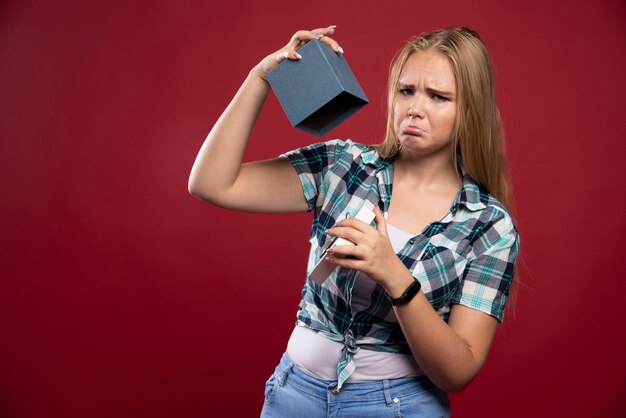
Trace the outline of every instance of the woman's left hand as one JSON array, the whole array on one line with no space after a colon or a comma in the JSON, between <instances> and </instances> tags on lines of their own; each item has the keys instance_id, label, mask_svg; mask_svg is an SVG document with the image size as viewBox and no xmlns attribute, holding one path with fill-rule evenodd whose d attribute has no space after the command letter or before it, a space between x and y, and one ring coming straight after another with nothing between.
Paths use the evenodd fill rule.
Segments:
<instances>
[{"instance_id":1,"label":"woman's left hand","mask_svg":"<svg viewBox=\"0 0 626 418\"><path fill-rule=\"evenodd\" d=\"M330 236L344 238L357 245L335 245L327 254L327 259L339 266L358 270L366 274L373 280L385 287L390 283L386 283L395 276L394 271L403 265L393 249L387 231L386 222L378 206L374 206L376 229L357 219L348 218L339 222L327 232Z\"/></svg>"}]
</instances>

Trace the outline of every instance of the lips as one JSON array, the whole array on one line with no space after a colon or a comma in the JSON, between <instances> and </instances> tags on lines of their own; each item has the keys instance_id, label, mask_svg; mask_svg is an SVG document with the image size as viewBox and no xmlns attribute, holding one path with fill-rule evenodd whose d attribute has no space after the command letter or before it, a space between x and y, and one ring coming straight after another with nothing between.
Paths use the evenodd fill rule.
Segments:
<instances>
[{"instance_id":1,"label":"lips","mask_svg":"<svg viewBox=\"0 0 626 418\"><path fill-rule=\"evenodd\" d=\"M408 126L401 128L401 133L416 136L420 136L426 132L422 129L413 125L408 125Z\"/></svg>"}]
</instances>

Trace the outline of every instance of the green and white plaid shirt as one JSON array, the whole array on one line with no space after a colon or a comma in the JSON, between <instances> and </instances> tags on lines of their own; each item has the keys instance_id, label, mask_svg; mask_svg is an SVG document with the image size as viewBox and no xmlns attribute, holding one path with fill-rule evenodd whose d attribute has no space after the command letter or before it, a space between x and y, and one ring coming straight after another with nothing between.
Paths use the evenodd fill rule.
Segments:
<instances>
[{"instance_id":1,"label":"green and white plaid shirt","mask_svg":"<svg viewBox=\"0 0 626 418\"><path fill-rule=\"evenodd\" d=\"M489 314L501 321L506 300L513 278L513 273L519 246L519 237L511 217L503 206L491 196L480 189L472 179L465 175L460 189L449 212L441 221L430 224L418 235L409 240L398 256L407 268L421 284L422 291L443 320L447 321L452 303L462 304ZM314 212L310 238L311 245L307 272L311 271L321 256L320 249L328 238L324 231L330 228L349 213L353 216L365 205L378 205L385 215L391 199L394 161L382 159L374 148L349 141L334 140L298 149L285 154L299 175L309 210ZM411 353L385 291L378 284L363 309L356 312L351 303L353 290L357 282L354 269L337 268L321 286L307 278L302 293L302 298L297 316L298 322L330 339L344 344L338 367L338 389L354 371L352 354L361 348L407 354Z\"/></svg>"}]
</instances>

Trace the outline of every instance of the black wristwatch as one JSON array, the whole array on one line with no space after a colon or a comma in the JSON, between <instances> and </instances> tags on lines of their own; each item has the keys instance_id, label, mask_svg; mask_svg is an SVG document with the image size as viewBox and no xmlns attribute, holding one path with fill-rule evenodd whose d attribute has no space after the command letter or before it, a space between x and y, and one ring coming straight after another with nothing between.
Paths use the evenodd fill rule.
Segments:
<instances>
[{"instance_id":1,"label":"black wristwatch","mask_svg":"<svg viewBox=\"0 0 626 418\"><path fill-rule=\"evenodd\" d=\"M402 305L407 303L419 292L421 288L421 284L418 280L414 280L414 282L406 288L402 295L396 298L392 298L388 295L390 301L393 306Z\"/></svg>"}]
</instances>

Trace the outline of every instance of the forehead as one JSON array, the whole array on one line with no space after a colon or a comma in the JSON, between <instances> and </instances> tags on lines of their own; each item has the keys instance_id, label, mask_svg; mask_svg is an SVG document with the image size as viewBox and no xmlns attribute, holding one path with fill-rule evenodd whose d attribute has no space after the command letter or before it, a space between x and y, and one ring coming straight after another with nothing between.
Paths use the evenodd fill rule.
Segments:
<instances>
[{"instance_id":1,"label":"forehead","mask_svg":"<svg viewBox=\"0 0 626 418\"><path fill-rule=\"evenodd\" d=\"M420 85L424 83L426 87L450 91L455 91L456 82L451 63L445 55L431 50L425 51L417 51L410 56L404 66L400 76L399 83L407 85Z\"/></svg>"}]
</instances>

